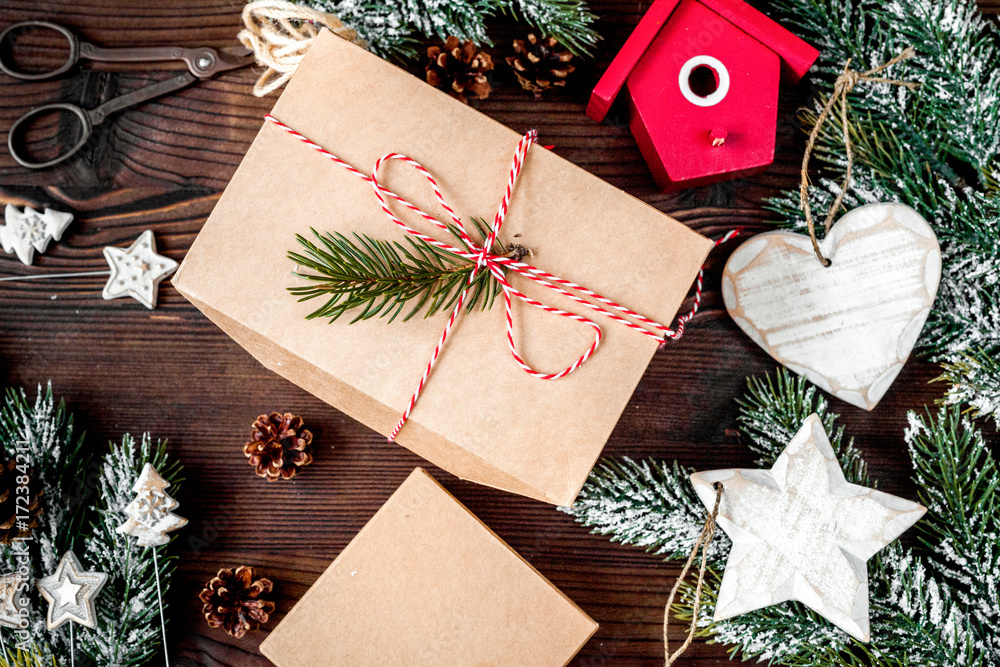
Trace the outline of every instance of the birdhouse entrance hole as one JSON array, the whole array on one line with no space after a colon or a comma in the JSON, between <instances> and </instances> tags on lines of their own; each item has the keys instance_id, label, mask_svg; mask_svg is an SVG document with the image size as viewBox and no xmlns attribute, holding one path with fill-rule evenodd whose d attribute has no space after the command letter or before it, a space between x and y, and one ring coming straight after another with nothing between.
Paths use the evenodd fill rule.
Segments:
<instances>
[{"instance_id":1,"label":"birdhouse entrance hole","mask_svg":"<svg viewBox=\"0 0 1000 667\"><path fill-rule=\"evenodd\" d=\"M690 90L699 97L707 97L713 93L718 89L718 75L715 70L706 65L698 65L692 71L688 78Z\"/></svg>"},{"instance_id":2,"label":"birdhouse entrance hole","mask_svg":"<svg viewBox=\"0 0 1000 667\"><path fill-rule=\"evenodd\" d=\"M678 82L681 92L688 101L700 107L708 107L716 105L726 97L729 89L730 79L728 70L719 60L711 56L701 55L692 58L685 63L681 69Z\"/></svg>"}]
</instances>

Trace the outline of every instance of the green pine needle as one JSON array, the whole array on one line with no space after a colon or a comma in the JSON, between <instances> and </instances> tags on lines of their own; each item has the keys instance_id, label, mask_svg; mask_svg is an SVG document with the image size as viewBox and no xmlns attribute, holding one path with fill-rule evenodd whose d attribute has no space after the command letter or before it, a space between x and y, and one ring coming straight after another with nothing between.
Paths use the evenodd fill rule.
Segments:
<instances>
[{"instance_id":1,"label":"green pine needle","mask_svg":"<svg viewBox=\"0 0 1000 667\"><path fill-rule=\"evenodd\" d=\"M354 234L353 240L340 233L320 233L313 229L318 244L301 235L296 235L297 242L304 248L304 253L289 252L287 256L299 266L295 274L311 284L287 288L302 301L325 299L324 304L308 315L307 319L326 318L334 322L349 311L359 310L350 323L379 317L387 318L390 323L405 312L401 320L407 321L423 309L425 318L452 308L467 285L474 266L473 262L408 235L405 243L376 240L364 235ZM488 270L483 269L475 276L466 304L466 311L488 310L501 292L501 285ZM474 220L482 239L486 237L488 230L483 220ZM492 250L493 254L504 254L505 248L497 240Z\"/></svg>"},{"instance_id":2,"label":"green pine needle","mask_svg":"<svg viewBox=\"0 0 1000 667\"><path fill-rule=\"evenodd\" d=\"M36 649L31 652L20 649L12 650L8 649L7 655L0 656L0 667L46 667L50 665L52 667L58 667L58 663L53 656L49 661L42 657L40 653Z\"/></svg>"},{"instance_id":3,"label":"green pine needle","mask_svg":"<svg viewBox=\"0 0 1000 667\"><path fill-rule=\"evenodd\" d=\"M943 402L948 405L968 405L967 411L974 417L992 416L995 424L1000 426L1000 359L979 348L956 356L953 361L942 364L943 372L937 380L946 381L950 386Z\"/></svg>"}]
</instances>

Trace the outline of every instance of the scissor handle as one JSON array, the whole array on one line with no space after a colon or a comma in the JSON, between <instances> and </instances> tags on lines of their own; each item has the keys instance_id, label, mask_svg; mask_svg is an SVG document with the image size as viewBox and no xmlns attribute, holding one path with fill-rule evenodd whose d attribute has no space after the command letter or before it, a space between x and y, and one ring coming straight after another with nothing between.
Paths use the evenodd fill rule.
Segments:
<instances>
[{"instance_id":1,"label":"scissor handle","mask_svg":"<svg viewBox=\"0 0 1000 667\"><path fill-rule=\"evenodd\" d=\"M34 20L28 20L11 25L0 34L0 71L10 76L21 80L32 81L42 80L58 76L66 72L79 61L81 49L80 42L76 35L66 28L57 24L46 21ZM40 28L54 31L66 39L69 49L66 61L56 68L48 71L38 72L24 72L16 69L16 64L8 60L8 52L5 46L13 46L13 33L26 28Z\"/></svg>"},{"instance_id":2,"label":"scissor handle","mask_svg":"<svg viewBox=\"0 0 1000 667\"><path fill-rule=\"evenodd\" d=\"M63 103L57 103L42 106L29 111L20 118L11 126L8 137L8 146L10 154L19 165L31 169L42 169L54 166L68 159L79 151L86 143L92 134L94 123L90 113L73 104ZM50 160L42 162L34 162L27 156L22 154L20 146L23 132L30 121L47 113L69 111L80 124L79 136L69 148Z\"/></svg>"}]
</instances>

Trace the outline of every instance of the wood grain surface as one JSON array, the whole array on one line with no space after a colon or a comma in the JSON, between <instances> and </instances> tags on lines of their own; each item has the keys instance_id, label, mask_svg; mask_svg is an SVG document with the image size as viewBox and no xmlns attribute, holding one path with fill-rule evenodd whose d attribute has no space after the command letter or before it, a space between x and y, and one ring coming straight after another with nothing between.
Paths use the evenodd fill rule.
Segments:
<instances>
[{"instance_id":1,"label":"wood grain surface","mask_svg":"<svg viewBox=\"0 0 1000 667\"><path fill-rule=\"evenodd\" d=\"M178 513L190 519L176 543L180 564L170 597L170 639L173 664L260 667L269 664L256 650L267 630L236 640L205 625L196 596L202 584L221 567L252 564L277 583L278 621L413 469L426 463L265 370L164 282L158 309L150 312L131 300L102 302L100 277L52 282L0 283L0 384L32 387L51 379L57 395L65 397L95 449L129 431L167 439L186 468ZM64 237L30 267L0 253L0 276L40 271L84 271L104 269L103 246L126 246L147 228L155 229L161 253L181 261L275 100L250 94L256 72L244 68L118 114L101 126L75 160L44 172L25 171L0 149L0 203L58 207L78 215ZM497 66L494 95L475 107L515 130L539 129L542 144L711 237L740 224L753 233L770 228L760 201L796 183L804 136L795 126L795 112L808 96L808 81L796 88L782 86L776 163L763 175L667 195L657 192L632 137L622 123L595 124L584 116L587 93L650 3L592 1L604 39L593 62L583 64L572 87L540 102L519 90L506 66ZM467 483L432 468L436 478L602 625L572 665L662 665L661 609L679 566L593 535L548 505ZM753 457L731 432L747 376L772 370L776 364L727 318L718 290L721 268L731 247L714 253L708 265L706 304L682 341L657 354L608 444L605 454L675 458L698 469L747 466ZM105 46L154 45L234 45L241 0L65 0L0 0L0 28L28 18L46 18L74 28L86 39ZM903 439L907 411L932 403L942 392L932 365L912 359L873 414L838 402L836 407L867 458L881 489L909 498L915 495ZM94 106L121 93L170 76L163 66L88 66L53 82L23 83L0 75L0 146L12 122L31 107L58 100ZM293 482L269 484L254 475L241 450L256 415L273 410L291 410L303 416L316 435L315 463ZM697 641L678 665L727 665L725 648ZM499 22L492 27L498 64L518 26ZM1000 0L981 0L984 12L1000 13ZM63 125L47 128L58 138L70 130Z\"/></svg>"}]
</instances>

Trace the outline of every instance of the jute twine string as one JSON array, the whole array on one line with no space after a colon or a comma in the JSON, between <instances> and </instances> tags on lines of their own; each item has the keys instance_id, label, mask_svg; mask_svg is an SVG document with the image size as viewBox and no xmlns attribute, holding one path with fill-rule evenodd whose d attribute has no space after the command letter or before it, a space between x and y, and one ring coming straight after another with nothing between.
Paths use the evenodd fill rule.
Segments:
<instances>
[{"instance_id":1,"label":"jute twine string","mask_svg":"<svg viewBox=\"0 0 1000 667\"><path fill-rule=\"evenodd\" d=\"M255 96L261 97L283 86L291 77L320 31L324 27L341 37L361 46L366 46L355 30L345 25L334 15L283 0L256 0L245 5L242 15L244 27L238 35L239 40L254 53L257 63L267 68L255 84L253 91Z\"/></svg>"},{"instance_id":2,"label":"jute twine string","mask_svg":"<svg viewBox=\"0 0 1000 667\"><path fill-rule=\"evenodd\" d=\"M663 631L663 638L665 650L665 667L670 667L686 650L692 642L696 633L702 592L707 564L707 551L716 531L717 521L721 499L724 488L723 484L716 482L714 486L716 490L716 497L713 509L706 519L702 530L680 574L671 590L664 612ZM699 549L701 549L701 559L697 582L695 590L691 622L687 636L682 645L672 654L670 654L668 632L670 611L676 594L691 568Z\"/></svg>"},{"instance_id":3,"label":"jute twine string","mask_svg":"<svg viewBox=\"0 0 1000 667\"><path fill-rule=\"evenodd\" d=\"M848 121L848 107L847 96L859 82L885 83L902 86L914 91L921 84L917 83L887 78L879 76L885 69L915 56L915 50L911 47L906 47L899 55L879 66L864 72L850 70L851 59L846 62L843 72L836 79L832 93L815 122L807 143L801 166L800 205L804 213L814 252L824 267L830 266L831 261L823 255L819 247L808 197L809 180L808 167L811 155L824 123L830 115L835 105L839 103L842 130L847 162L845 177L838 193L826 216L824 227L825 234L829 232L834 218L842 203L852 178L853 152Z\"/></svg>"}]
</instances>

